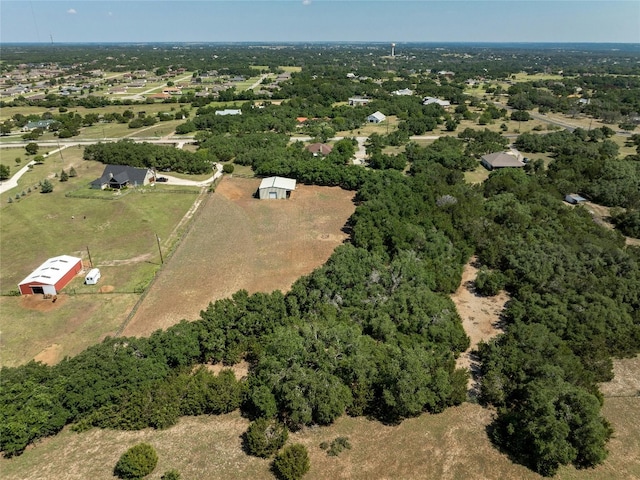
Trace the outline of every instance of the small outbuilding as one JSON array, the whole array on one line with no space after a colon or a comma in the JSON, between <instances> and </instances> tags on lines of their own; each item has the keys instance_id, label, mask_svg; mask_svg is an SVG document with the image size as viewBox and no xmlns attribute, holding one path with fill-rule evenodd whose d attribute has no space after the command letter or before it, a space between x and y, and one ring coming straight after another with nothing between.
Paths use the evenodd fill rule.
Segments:
<instances>
[{"instance_id":1,"label":"small outbuilding","mask_svg":"<svg viewBox=\"0 0 640 480\"><path fill-rule=\"evenodd\" d=\"M89 285L93 285L97 284L101 276L100 270L98 268L94 268L89 271L85 277L85 284Z\"/></svg>"},{"instance_id":2,"label":"small outbuilding","mask_svg":"<svg viewBox=\"0 0 640 480\"><path fill-rule=\"evenodd\" d=\"M81 258L64 255L50 258L41 265L22 281L18 285L21 294L48 294L55 295L67 285L82 269L82 262Z\"/></svg>"},{"instance_id":3,"label":"small outbuilding","mask_svg":"<svg viewBox=\"0 0 640 480\"><path fill-rule=\"evenodd\" d=\"M296 180L282 177L275 176L262 179L259 189L259 199L286 199L290 197L291 192L295 190L296 184Z\"/></svg>"},{"instance_id":4,"label":"small outbuilding","mask_svg":"<svg viewBox=\"0 0 640 480\"><path fill-rule=\"evenodd\" d=\"M570 204L575 205L586 201L586 199L581 196L577 194L567 194L565 197L565 201Z\"/></svg>"},{"instance_id":5,"label":"small outbuilding","mask_svg":"<svg viewBox=\"0 0 640 480\"><path fill-rule=\"evenodd\" d=\"M386 118L386 116L382 113L379 111L377 111L367 117L367 121L370 123L379 123L383 122Z\"/></svg>"},{"instance_id":6,"label":"small outbuilding","mask_svg":"<svg viewBox=\"0 0 640 480\"><path fill-rule=\"evenodd\" d=\"M497 152L495 153L488 154L481 157L481 164L489 170L493 170L501 168L519 168L524 167L525 164L518 158L514 155L503 152Z\"/></svg>"}]
</instances>

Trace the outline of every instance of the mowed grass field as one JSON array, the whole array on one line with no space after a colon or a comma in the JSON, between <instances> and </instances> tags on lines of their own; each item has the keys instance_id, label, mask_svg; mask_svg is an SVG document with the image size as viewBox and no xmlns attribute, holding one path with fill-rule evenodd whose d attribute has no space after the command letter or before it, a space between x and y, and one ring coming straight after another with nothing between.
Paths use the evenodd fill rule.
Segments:
<instances>
[{"instance_id":1,"label":"mowed grass field","mask_svg":"<svg viewBox=\"0 0 640 480\"><path fill-rule=\"evenodd\" d=\"M352 201L354 193L335 187L319 187L299 184L289 200L259 200L253 197L261 180L226 176L199 208L192 229L179 245L170 261L162 270L123 334L129 336L148 335L157 329L169 327L183 319L192 320L199 318L199 313L208 306L209 302L228 297L242 288L250 292L270 292L278 289L286 291L296 279L325 263L335 248L347 238L342 229L355 207Z\"/></svg>"},{"instance_id":2,"label":"mowed grass field","mask_svg":"<svg viewBox=\"0 0 640 480\"><path fill-rule=\"evenodd\" d=\"M61 355L77 353L100 339L104 334L115 331L131 309L137 295L152 279L160 265L156 234L160 237L165 254L172 248L176 238L175 229L198 197L199 189L194 187L179 187L184 193L169 193L173 188L161 185L128 190L113 201L114 193L89 189L89 183L101 175L105 165L82 160L82 149L71 147L48 157L43 165L38 165L22 177L18 187L0 195L0 236L0 292L5 295L17 289L17 284L49 257L65 254L80 257L89 266L89 250L94 266L101 268L102 278L97 286L83 285L83 277L79 274L66 288L53 307L40 296L32 296L42 302L25 304L21 297L1 297L0 344L2 365L15 365L26 362L53 344ZM72 165L79 175L61 183L54 175L64 168L67 172ZM34 187L47 177L55 187L53 193L43 194ZM53 361L62 357L54 355L46 360Z\"/></svg>"},{"instance_id":3,"label":"mowed grass field","mask_svg":"<svg viewBox=\"0 0 640 480\"><path fill-rule=\"evenodd\" d=\"M486 435L486 427L490 424L493 412L474 404L466 403L437 415L426 414L403 422L395 427L362 418L342 417L331 426L306 428L289 436L288 443L302 443L308 448L311 460L311 471L303 478L311 480L358 479L364 480L389 479L531 480L544 478L515 463L492 446ZM132 445L144 441L154 446L159 456L159 462L153 474L146 478L158 480L165 471L175 468L180 471L184 480L246 480L274 478L270 471L270 461L250 456L243 452L241 436L248 426L248 420L235 412L221 416L184 417L170 429L158 431L149 429L136 432L125 432L95 429L79 434L66 429L55 437L47 439L28 449L22 456L11 459L0 459L0 470L4 480L42 479L79 480L88 478L109 479L120 455ZM562 480L640 479L640 463L638 457L640 450L640 397L630 398L606 398L603 413L613 425L615 433L609 444L610 454L604 464L594 469L579 470L564 466L554 478ZM319 446L322 441L330 442L338 436L347 437L353 447L336 457L329 456Z\"/></svg>"}]
</instances>

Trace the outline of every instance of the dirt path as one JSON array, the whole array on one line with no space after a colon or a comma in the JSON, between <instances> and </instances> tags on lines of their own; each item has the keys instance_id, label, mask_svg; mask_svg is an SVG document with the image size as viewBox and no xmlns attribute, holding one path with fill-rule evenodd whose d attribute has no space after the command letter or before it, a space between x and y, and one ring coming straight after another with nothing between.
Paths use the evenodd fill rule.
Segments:
<instances>
[{"instance_id":1,"label":"dirt path","mask_svg":"<svg viewBox=\"0 0 640 480\"><path fill-rule=\"evenodd\" d=\"M487 341L502 332L500 315L509 297L505 291L493 297L482 297L475 292L473 284L478 272L478 266L476 257L472 257L463 270L461 285L451 297L462 320L463 326L471 341L470 347L457 358L456 367L461 368L468 368L471 372L471 377L469 381L469 393L472 397L477 395L477 386L475 375L478 369L478 364L471 352L475 349L480 341Z\"/></svg>"},{"instance_id":2,"label":"dirt path","mask_svg":"<svg viewBox=\"0 0 640 480\"><path fill-rule=\"evenodd\" d=\"M615 227L611 222L611 217L610 212L611 208L588 201L583 203L583 204L590 212L595 220L601 225L607 228L611 229L615 229ZM640 239L625 236L625 243L628 245L640 246Z\"/></svg>"}]
</instances>

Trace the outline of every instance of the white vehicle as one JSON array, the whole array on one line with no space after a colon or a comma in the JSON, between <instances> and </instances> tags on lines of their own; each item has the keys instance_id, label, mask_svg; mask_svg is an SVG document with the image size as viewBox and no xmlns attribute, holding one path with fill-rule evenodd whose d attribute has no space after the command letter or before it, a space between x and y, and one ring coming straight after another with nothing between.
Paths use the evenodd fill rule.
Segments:
<instances>
[{"instance_id":1,"label":"white vehicle","mask_svg":"<svg viewBox=\"0 0 640 480\"><path fill-rule=\"evenodd\" d=\"M100 270L96 268L94 268L89 271L85 277L85 284L89 285L93 285L97 284L101 276Z\"/></svg>"}]
</instances>

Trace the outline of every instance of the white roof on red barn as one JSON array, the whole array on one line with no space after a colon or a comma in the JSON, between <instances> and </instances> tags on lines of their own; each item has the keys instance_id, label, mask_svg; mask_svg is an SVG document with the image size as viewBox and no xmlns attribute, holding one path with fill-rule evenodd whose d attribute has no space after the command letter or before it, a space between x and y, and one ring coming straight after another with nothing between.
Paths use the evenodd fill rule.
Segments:
<instances>
[{"instance_id":1,"label":"white roof on red barn","mask_svg":"<svg viewBox=\"0 0 640 480\"><path fill-rule=\"evenodd\" d=\"M81 262L81 258L64 255L50 258L41 265L22 281L19 285L35 282L47 285L54 285L65 275L79 262Z\"/></svg>"}]
</instances>

